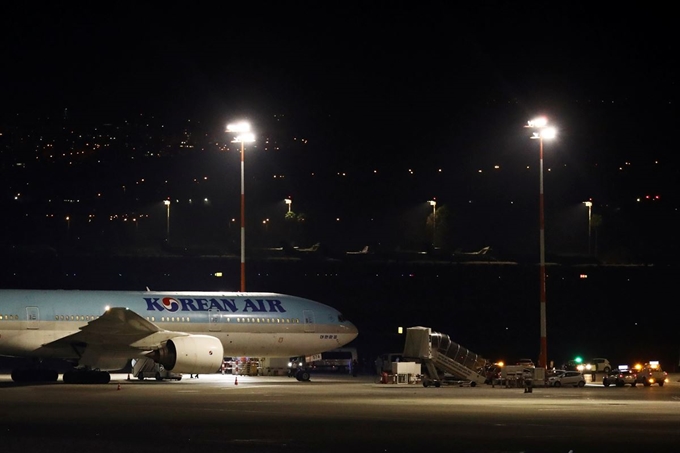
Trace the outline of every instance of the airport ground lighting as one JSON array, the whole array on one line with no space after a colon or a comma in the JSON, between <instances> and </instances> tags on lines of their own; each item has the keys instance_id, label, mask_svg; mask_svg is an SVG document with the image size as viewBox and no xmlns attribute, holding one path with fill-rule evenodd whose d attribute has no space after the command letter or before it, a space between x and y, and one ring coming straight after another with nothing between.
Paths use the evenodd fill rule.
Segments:
<instances>
[{"instance_id":1,"label":"airport ground lighting","mask_svg":"<svg viewBox=\"0 0 680 453\"><path fill-rule=\"evenodd\" d=\"M240 151L241 163L241 206L240 210L241 220L241 242L240 246L241 252L241 268L240 291L246 292L245 281L245 193L244 170L244 144L255 141L254 135L248 122L242 121L241 122L228 124L226 130L229 133L236 134L231 143L240 143L241 147Z\"/></svg>"},{"instance_id":2,"label":"airport ground lighting","mask_svg":"<svg viewBox=\"0 0 680 453\"><path fill-rule=\"evenodd\" d=\"M556 129L552 127L548 127L548 123L546 117L542 117L529 121L525 127L536 129L531 138L539 140L539 242L540 268L539 272L540 286L540 343L539 366L547 369L548 362L547 357L547 332L546 309L546 282L545 259L544 208L543 158L543 143L544 139L553 139L556 135Z\"/></svg>"},{"instance_id":3,"label":"airport ground lighting","mask_svg":"<svg viewBox=\"0 0 680 453\"><path fill-rule=\"evenodd\" d=\"M437 245L435 244L436 240L436 200L429 200L428 202L433 208L433 239L432 244L434 248Z\"/></svg>"},{"instance_id":4,"label":"airport ground lighting","mask_svg":"<svg viewBox=\"0 0 680 453\"><path fill-rule=\"evenodd\" d=\"M588 255L592 254L591 253L591 233L592 211L592 205L593 205L592 201L584 201L585 206L588 207Z\"/></svg>"}]
</instances>

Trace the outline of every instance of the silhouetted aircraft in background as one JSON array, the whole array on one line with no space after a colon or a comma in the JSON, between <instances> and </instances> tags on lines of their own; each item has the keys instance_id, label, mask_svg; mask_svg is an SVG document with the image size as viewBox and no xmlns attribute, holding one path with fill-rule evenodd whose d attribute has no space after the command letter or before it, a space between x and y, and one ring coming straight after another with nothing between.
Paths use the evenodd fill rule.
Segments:
<instances>
[{"instance_id":1,"label":"silhouetted aircraft in background","mask_svg":"<svg viewBox=\"0 0 680 453\"><path fill-rule=\"evenodd\" d=\"M491 246L487 246L477 251L469 252L465 252L457 251L453 252L452 257L454 261L482 261L486 262L491 261L496 261L496 258L490 253L491 249Z\"/></svg>"},{"instance_id":2,"label":"silhouetted aircraft in background","mask_svg":"<svg viewBox=\"0 0 680 453\"><path fill-rule=\"evenodd\" d=\"M369 251L369 247L367 244L362 250L358 251L347 251L346 254L349 255L366 255L370 253Z\"/></svg>"}]
</instances>

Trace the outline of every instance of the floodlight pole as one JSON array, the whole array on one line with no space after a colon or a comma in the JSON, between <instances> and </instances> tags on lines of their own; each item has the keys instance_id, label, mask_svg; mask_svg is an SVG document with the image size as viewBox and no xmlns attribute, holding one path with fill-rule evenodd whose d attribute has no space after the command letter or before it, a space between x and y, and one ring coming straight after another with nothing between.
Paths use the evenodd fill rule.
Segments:
<instances>
[{"instance_id":1,"label":"floodlight pole","mask_svg":"<svg viewBox=\"0 0 680 453\"><path fill-rule=\"evenodd\" d=\"M241 273L240 284L240 291L245 293L245 217L245 196L244 161L245 157L244 146L245 141L252 142L255 140L254 135L250 131L250 125L246 122L239 122L241 123L229 124L227 126L227 132L238 133L242 134L238 136L231 141L234 143L240 142L241 146L240 153L240 158L241 166L240 170L241 176L241 197L240 201L241 231L241 242L240 246L241 250L241 257L240 269Z\"/></svg>"},{"instance_id":2,"label":"floodlight pole","mask_svg":"<svg viewBox=\"0 0 680 453\"><path fill-rule=\"evenodd\" d=\"M240 292L246 292L245 279L245 193L244 170L245 165L244 162L244 141L241 141L240 160L241 187L240 210L241 224L240 228L241 232L240 252L241 250L240 259Z\"/></svg>"},{"instance_id":3,"label":"floodlight pole","mask_svg":"<svg viewBox=\"0 0 680 453\"><path fill-rule=\"evenodd\" d=\"M163 202L166 207L166 244L169 245L170 231L170 209L171 201L169 200L164 200Z\"/></svg>"},{"instance_id":4,"label":"floodlight pole","mask_svg":"<svg viewBox=\"0 0 680 453\"><path fill-rule=\"evenodd\" d=\"M591 217L592 205L593 205L592 201L584 201L586 202L582 202L588 207L588 255L591 255Z\"/></svg>"},{"instance_id":5,"label":"floodlight pole","mask_svg":"<svg viewBox=\"0 0 680 453\"><path fill-rule=\"evenodd\" d=\"M531 138L539 140L539 245L540 267L539 273L540 295L540 340L539 367L547 368L548 363L547 356L546 286L545 249L544 207L543 149L543 138L554 138L556 131L552 128L546 128L547 120L544 118L539 118L530 121L526 127L539 129L539 132L534 132Z\"/></svg>"},{"instance_id":6,"label":"floodlight pole","mask_svg":"<svg viewBox=\"0 0 680 453\"><path fill-rule=\"evenodd\" d=\"M541 136L539 139L539 193L539 224L540 232L539 236L540 256L540 269L539 273L540 285L540 334L541 332L539 363L539 367L547 368L547 331L546 308L546 281L545 258L544 199L543 164L543 140Z\"/></svg>"},{"instance_id":7,"label":"floodlight pole","mask_svg":"<svg viewBox=\"0 0 680 453\"><path fill-rule=\"evenodd\" d=\"M433 239L432 244L433 248L436 247L436 200L429 200L428 202L433 208Z\"/></svg>"}]
</instances>

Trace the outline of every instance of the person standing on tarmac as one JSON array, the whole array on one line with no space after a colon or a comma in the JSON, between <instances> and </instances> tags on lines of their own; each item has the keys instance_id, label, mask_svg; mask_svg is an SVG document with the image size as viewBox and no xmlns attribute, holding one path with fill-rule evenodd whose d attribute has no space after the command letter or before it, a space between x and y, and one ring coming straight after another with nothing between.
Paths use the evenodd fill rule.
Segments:
<instances>
[{"instance_id":1,"label":"person standing on tarmac","mask_svg":"<svg viewBox=\"0 0 680 453\"><path fill-rule=\"evenodd\" d=\"M375 361L376 374L379 376L381 376L383 371L383 361L381 357L379 356L378 356Z\"/></svg>"},{"instance_id":2,"label":"person standing on tarmac","mask_svg":"<svg viewBox=\"0 0 680 453\"><path fill-rule=\"evenodd\" d=\"M524 393L532 393L533 389L532 390L533 384L533 372L531 368L524 368L523 373L524 389Z\"/></svg>"},{"instance_id":3,"label":"person standing on tarmac","mask_svg":"<svg viewBox=\"0 0 680 453\"><path fill-rule=\"evenodd\" d=\"M357 377L358 371L358 363L356 359L353 359L351 365L352 376L355 377Z\"/></svg>"}]
</instances>

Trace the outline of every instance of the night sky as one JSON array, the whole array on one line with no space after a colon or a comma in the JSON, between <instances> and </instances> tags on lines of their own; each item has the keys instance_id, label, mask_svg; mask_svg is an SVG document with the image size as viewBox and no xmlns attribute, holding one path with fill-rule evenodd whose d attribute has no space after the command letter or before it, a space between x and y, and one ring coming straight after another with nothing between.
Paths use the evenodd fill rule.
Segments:
<instances>
[{"instance_id":1,"label":"night sky","mask_svg":"<svg viewBox=\"0 0 680 453\"><path fill-rule=\"evenodd\" d=\"M592 197L598 207L617 207L647 194L661 194L669 213L677 206L677 170L673 170L677 119L678 41L673 31L670 11L650 6L604 7L585 2L551 5L484 2L462 6L444 2L409 4L344 2L319 5L305 2L273 8L264 1L236 7L204 3L152 6L123 2L101 7L30 4L6 7L3 13L1 119L11 121L17 114L58 115L65 111L76 121L113 122L140 113L179 122L193 117L211 125L216 132L232 119L248 118L262 137L275 114L285 116L289 135L301 135L317 146L314 158L347 171L377 167L383 172L444 170L444 176L422 185L412 199L436 199L461 204L483 191L487 197L501 199L531 177L532 191L537 192L535 173L518 182L516 174L487 185L471 180L474 169L537 167L537 146L523 125L536 115L546 115L559 131L558 139L546 146L546 169L568 166L571 175L559 182L547 180L548 202L567 210ZM397 190L397 179L383 183L396 190L366 186L352 198L373 194L380 197L409 195L408 189ZM634 187L627 181L612 185L612 178L628 165L637 170ZM460 245L466 248L488 245L487 238L476 238ZM526 209L536 209L535 192ZM367 210L390 204L379 201Z\"/></svg>"},{"instance_id":2,"label":"night sky","mask_svg":"<svg viewBox=\"0 0 680 453\"><path fill-rule=\"evenodd\" d=\"M679 58L675 11L670 5L630 3L602 6L588 2L534 3L502 2L285 2L273 8L267 1L236 6L211 2L154 3L122 2L74 5L44 2L3 5L0 32L0 133L20 122L25 126L20 138L42 134L30 128L30 118L61 117L67 112L70 126L78 133L108 124L164 123L167 136L180 135L187 121L201 125L212 142L228 143L224 124L241 118L250 119L258 139L248 153L248 248L278 245L280 235L263 241L262 218L284 214L286 196L317 225L296 246L337 240L330 245L340 253L380 241L404 249L418 248L414 237L428 241L425 225L431 198L452 214L450 248L471 251L490 245L500 258L538 260L538 145L524 125L535 116L545 115L558 130L557 139L545 144L546 238L548 257L557 252L585 254L587 239L585 200L593 199L593 213L603 217L597 240L599 258L627 262L641 252L664 253L676 261L679 245L677 145ZM164 198L211 196L216 200L209 209L173 204L172 241L191 244L212 236L223 245L226 227L238 214L238 161L234 153L187 155L163 161L138 159L115 171L95 164L109 158L103 151L74 167L65 159L45 163L19 157L41 176L26 183L11 154L17 138L0 137L4 186L1 206L9 221L1 223L3 247L32 237L25 211L50 223L33 237L73 248L113 244L117 248L133 243L138 231L128 228L128 237L108 226L90 227L70 213L71 205L45 202L54 193L59 201L82 196L80 219L95 211L103 223L114 213L150 213L155 224L138 228L159 244L165 230ZM527 319L538 314L538 297L534 288L497 289L481 280L491 302L504 301L505 293L529 293L509 318ZM638 282L634 292L618 282L602 284L602 293L583 291L605 318L613 305L601 305L611 286L620 285L618 297L629 297L642 307L649 287ZM467 334L463 325L439 327L472 348L480 334L476 323ZM342 285L359 308L346 309L355 319L371 319L370 307L343 280ZM563 314L582 318L560 326L566 331L583 322L583 314L565 302ZM508 313L500 309L489 325L503 327ZM140 271L135 285L161 286ZM422 295L422 279L402 293ZM473 287L459 299L475 301L480 293ZM430 289L432 300L451 290ZM101 189L103 202L86 201ZM26 201L15 202L14 192L23 191ZM457 318L461 324L474 316L464 313ZM533 345L538 331L531 331L527 343ZM584 303L579 293L566 302ZM43 205L56 212L46 220ZM288 177L271 183L271 173ZM143 177L148 191L136 191ZM75 217L67 227L63 219L67 213ZM384 288L367 279L366 288ZM559 288L548 295L551 302L558 297ZM393 306L387 299L375 311ZM126 195L112 195L126 185ZM621 321L628 327L638 318ZM454 287L467 292L468 284Z\"/></svg>"},{"instance_id":3,"label":"night sky","mask_svg":"<svg viewBox=\"0 0 680 453\"><path fill-rule=\"evenodd\" d=\"M425 2L416 8L379 2L328 4L321 8L300 3L278 9L253 1L249 7L219 7L206 3L158 8L123 1L106 9L28 4L5 8L3 28L3 109L61 107L86 110L90 114L116 115L140 109L187 115L257 114L262 110L328 115L352 115L351 124L416 126L406 134L420 136L418 128L428 124L429 135L442 136L441 128L473 115L472 106L493 102L522 104L528 116L546 112L558 123L584 128L577 118L567 118L569 107L577 103L657 105L653 112L638 110L636 124L643 125L677 97L677 43L668 15L658 8L615 10L578 1L564 6L518 5L505 2L482 2L472 6L451 6L446 2Z\"/></svg>"}]
</instances>

